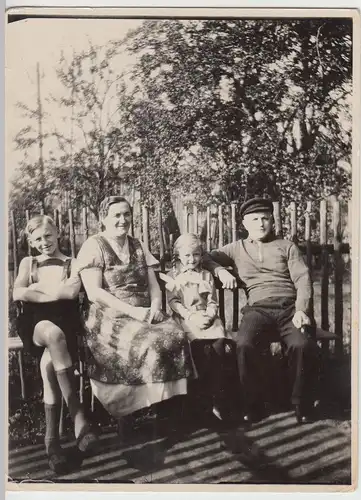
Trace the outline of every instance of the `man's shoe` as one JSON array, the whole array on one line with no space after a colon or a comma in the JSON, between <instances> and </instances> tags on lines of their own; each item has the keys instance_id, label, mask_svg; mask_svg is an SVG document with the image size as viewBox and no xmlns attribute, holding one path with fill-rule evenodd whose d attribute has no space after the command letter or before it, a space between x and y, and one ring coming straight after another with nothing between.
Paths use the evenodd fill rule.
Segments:
<instances>
[{"instance_id":1,"label":"man's shoe","mask_svg":"<svg viewBox=\"0 0 361 500\"><path fill-rule=\"evenodd\" d=\"M309 423L313 421L313 406L309 405L302 405L298 404L294 406L296 419L298 424L300 424L300 425Z\"/></svg>"},{"instance_id":2,"label":"man's shoe","mask_svg":"<svg viewBox=\"0 0 361 500\"><path fill-rule=\"evenodd\" d=\"M264 405L257 405L251 408L243 414L243 422L248 425L252 425L254 423L260 422L268 416L268 413Z\"/></svg>"}]
</instances>

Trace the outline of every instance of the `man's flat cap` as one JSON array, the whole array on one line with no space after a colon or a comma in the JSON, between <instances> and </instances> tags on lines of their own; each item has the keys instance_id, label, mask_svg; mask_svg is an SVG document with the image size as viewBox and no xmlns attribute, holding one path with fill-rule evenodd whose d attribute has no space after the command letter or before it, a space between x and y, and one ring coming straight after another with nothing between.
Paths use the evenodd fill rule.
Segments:
<instances>
[{"instance_id":1,"label":"man's flat cap","mask_svg":"<svg viewBox=\"0 0 361 500\"><path fill-rule=\"evenodd\" d=\"M242 218L246 215L251 213L262 212L268 212L273 213L273 204L272 200L263 198L254 198L247 201L242 204L240 210L240 214Z\"/></svg>"}]
</instances>

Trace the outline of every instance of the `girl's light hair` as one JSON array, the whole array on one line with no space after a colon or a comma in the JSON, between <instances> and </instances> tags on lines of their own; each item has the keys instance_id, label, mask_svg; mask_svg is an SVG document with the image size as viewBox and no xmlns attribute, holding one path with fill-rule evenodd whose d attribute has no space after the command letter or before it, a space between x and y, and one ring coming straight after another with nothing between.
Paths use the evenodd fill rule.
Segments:
<instances>
[{"instance_id":1,"label":"girl's light hair","mask_svg":"<svg viewBox=\"0 0 361 500\"><path fill-rule=\"evenodd\" d=\"M173 248L172 259L172 266L174 270L176 270L178 259L179 261L179 253L180 249L186 247L196 249L200 249L203 255L203 245L200 239L196 234L190 233L185 233L178 237L174 244Z\"/></svg>"},{"instance_id":2,"label":"girl's light hair","mask_svg":"<svg viewBox=\"0 0 361 500\"><path fill-rule=\"evenodd\" d=\"M38 228L46 224L48 224L52 227L57 230L56 224L52 218L46 215L39 215L32 217L28 222L25 229L25 233L28 238L29 238L34 231Z\"/></svg>"}]
</instances>

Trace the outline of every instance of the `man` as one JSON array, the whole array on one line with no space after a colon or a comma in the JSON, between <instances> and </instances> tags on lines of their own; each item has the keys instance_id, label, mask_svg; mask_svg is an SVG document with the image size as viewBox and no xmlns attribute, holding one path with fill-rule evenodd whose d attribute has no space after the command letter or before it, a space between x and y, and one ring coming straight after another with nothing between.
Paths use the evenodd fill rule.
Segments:
<instances>
[{"instance_id":1,"label":"man","mask_svg":"<svg viewBox=\"0 0 361 500\"><path fill-rule=\"evenodd\" d=\"M312 288L309 271L297 246L290 241L276 238L273 231L273 204L270 199L254 198L241 205L240 213L244 226L248 232L248 237L227 245L204 256L204 267L214 273L220 280L225 288L236 288L236 278L224 268L232 266L243 283L249 303L242 310L243 316L236 341L238 366L244 401L244 420L248 422L260 420L264 415L264 407L260 399L263 373L265 368L262 362L262 351L274 338L274 332L285 345L288 357L289 375L292 388L291 402L294 406L298 423L305 423L310 420L313 404L312 391L317 381L318 359L318 348L315 342L306 336L302 327L311 324L309 311Z\"/></svg>"}]
</instances>

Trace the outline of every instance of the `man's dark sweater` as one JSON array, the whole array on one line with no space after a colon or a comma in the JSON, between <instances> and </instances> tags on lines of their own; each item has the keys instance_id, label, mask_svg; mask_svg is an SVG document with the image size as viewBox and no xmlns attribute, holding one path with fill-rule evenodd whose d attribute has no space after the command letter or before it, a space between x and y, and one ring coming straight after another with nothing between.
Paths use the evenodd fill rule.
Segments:
<instances>
[{"instance_id":1,"label":"man's dark sweater","mask_svg":"<svg viewBox=\"0 0 361 500\"><path fill-rule=\"evenodd\" d=\"M250 239L240 240L213 251L209 254L205 254L203 260L203 266L217 276L219 271L225 267L233 267L245 286L249 305L272 298L291 298L295 300L295 311L302 311L308 314L310 302L312 295L312 285L308 269L298 248L295 244L289 241L272 236L262 243Z\"/></svg>"}]
</instances>

